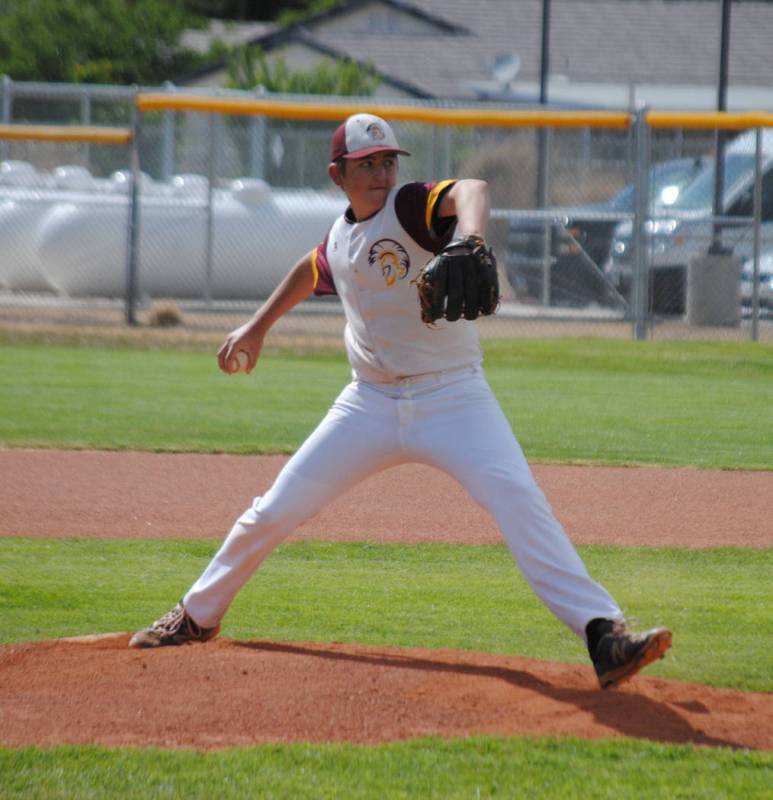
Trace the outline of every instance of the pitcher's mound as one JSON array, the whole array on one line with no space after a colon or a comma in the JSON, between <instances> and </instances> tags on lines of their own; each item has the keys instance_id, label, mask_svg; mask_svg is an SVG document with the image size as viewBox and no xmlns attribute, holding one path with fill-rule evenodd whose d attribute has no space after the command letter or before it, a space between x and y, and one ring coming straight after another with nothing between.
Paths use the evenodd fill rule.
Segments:
<instances>
[{"instance_id":1,"label":"pitcher's mound","mask_svg":"<svg viewBox=\"0 0 773 800\"><path fill-rule=\"evenodd\" d=\"M206 748L298 741L371 743L425 736L530 735L643 738L668 742L773 749L773 697L639 676L619 690L600 692L590 665L570 665L468 652L334 644L220 640L205 644L145 651L127 649L128 633L82 639L0 646L0 746L15 746L71 743Z\"/></svg>"}]
</instances>

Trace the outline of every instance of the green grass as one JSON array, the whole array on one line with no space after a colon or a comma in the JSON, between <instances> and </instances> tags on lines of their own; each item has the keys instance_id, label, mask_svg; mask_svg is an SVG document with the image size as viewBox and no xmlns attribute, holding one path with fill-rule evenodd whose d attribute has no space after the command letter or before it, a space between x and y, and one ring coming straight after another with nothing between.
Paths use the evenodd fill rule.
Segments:
<instances>
[{"instance_id":1,"label":"green grass","mask_svg":"<svg viewBox=\"0 0 773 800\"><path fill-rule=\"evenodd\" d=\"M487 375L529 458L544 461L689 465L710 468L773 469L773 429L769 421L773 400L773 347L743 343L647 343L576 340L541 342L515 340L486 342ZM344 356L266 356L250 378L219 374L213 355L204 353L37 344L1 344L0 349L0 443L10 446L79 447L180 451L291 452L317 424L349 376Z\"/></svg>"},{"instance_id":2,"label":"green grass","mask_svg":"<svg viewBox=\"0 0 773 800\"><path fill-rule=\"evenodd\" d=\"M770 797L773 767L770 754L625 741L485 738L462 740L419 740L376 747L341 745L273 745L208 753L87 747L0 749L0 798L313 797L746 798ZM773 347L748 344L571 341L486 342L487 374L529 458L540 460L772 469ZM250 379L219 374L212 354L96 346L0 343L0 445L189 451L290 452L306 437L349 377L344 356L266 356ZM534 598L504 547L390 546L304 542L281 547L238 596L224 624L225 636L456 648L587 664L584 648ZM771 621L761 610L772 607L771 551L733 550L691 551L581 547L590 571L644 624L668 623L675 631L675 644L667 659L649 668L650 674L749 690L772 691ZM200 572L216 547L215 542L2 539L0 566L0 643L138 628L168 609Z\"/></svg>"},{"instance_id":3,"label":"green grass","mask_svg":"<svg viewBox=\"0 0 773 800\"><path fill-rule=\"evenodd\" d=\"M230 637L464 649L588 664L584 647L533 596L504 546L473 547L432 544L414 546L303 542L281 546L238 595L225 620L223 634ZM693 551L586 546L580 550L592 574L610 590L627 613L648 625L669 624L676 634L670 657L652 667L649 672L681 680L760 691L773 691L772 620L759 609L773 607L772 551L732 549ZM214 542L156 541L35 540L4 538L0 572L1 642L9 642L138 629L171 607L203 569L214 550Z\"/></svg>"},{"instance_id":4,"label":"green grass","mask_svg":"<svg viewBox=\"0 0 773 800\"><path fill-rule=\"evenodd\" d=\"M463 740L424 739L372 747L344 745L281 745L207 752L146 750L114 750L92 747L0 750L0 798L34 799L145 798L228 798L243 797L276 798L467 798L516 797L572 800L603 799L743 798L749 800L768 797L773 770L771 754L625 741L590 742L574 739L517 739L486 737Z\"/></svg>"},{"instance_id":5,"label":"green grass","mask_svg":"<svg viewBox=\"0 0 773 800\"><path fill-rule=\"evenodd\" d=\"M85 348L74 346L13 345L0 347L0 442L9 445L169 451L290 452L315 427L348 377L342 358L267 357L261 364L261 372L250 379L220 373L213 356L199 353L133 349Z\"/></svg>"}]
</instances>

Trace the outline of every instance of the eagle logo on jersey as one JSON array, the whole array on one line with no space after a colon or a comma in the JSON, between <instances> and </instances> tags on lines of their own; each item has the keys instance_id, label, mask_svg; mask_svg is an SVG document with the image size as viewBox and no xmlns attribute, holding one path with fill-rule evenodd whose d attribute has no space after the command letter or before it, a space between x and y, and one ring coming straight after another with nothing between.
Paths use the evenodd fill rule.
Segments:
<instances>
[{"instance_id":1,"label":"eagle logo on jersey","mask_svg":"<svg viewBox=\"0 0 773 800\"><path fill-rule=\"evenodd\" d=\"M368 262L370 266L379 265L387 287L393 286L397 280L403 280L407 275L410 268L410 258L404 247L394 240L386 238L374 243L368 252Z\"/></svg>"}]
</instances>

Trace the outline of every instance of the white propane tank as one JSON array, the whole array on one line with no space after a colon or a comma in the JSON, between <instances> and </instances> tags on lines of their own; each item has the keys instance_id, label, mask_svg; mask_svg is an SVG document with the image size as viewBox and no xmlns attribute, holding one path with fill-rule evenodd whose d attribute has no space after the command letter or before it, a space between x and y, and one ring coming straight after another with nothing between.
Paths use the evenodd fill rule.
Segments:
<instances>
[{"instance_id":1,"label":"white propane tank","mask_svg":"<svg viewBox=\"0 0 773 800\"><path fill-rule=\"evenodd\" d=\"M258 299L268 296L300 257L317 245L346 206L343 197L296 190L273 191L263 181L252 181L213 192L213 233L211 269L207 269L207 238L208 222L204 184L189 179L172 182L172 193L143 195L140 208L138 289L143 295L201 299L207 293L218 299ZM46 219L39 236L39 253L51 285L70 296L122 296L125 290L128 197L123 193L60 204ZM188 192L179 191L187 184Z\"/></svg>"},{"instance_id":2,"label":"white propane tank","mask_svg":"<svg viewBox=\"0 0 773 800\"><path fill-rule=\"evenodd\" d=\"M37 239L42 222L53 206L51 195L43 195L39 192L26 190L17 197L0 197L0 240L2 251L0 259L0 285L7 289L32 292L50 291L51 287L46 278L44 269L39 257Z\"/></svg>"}]
</instances>

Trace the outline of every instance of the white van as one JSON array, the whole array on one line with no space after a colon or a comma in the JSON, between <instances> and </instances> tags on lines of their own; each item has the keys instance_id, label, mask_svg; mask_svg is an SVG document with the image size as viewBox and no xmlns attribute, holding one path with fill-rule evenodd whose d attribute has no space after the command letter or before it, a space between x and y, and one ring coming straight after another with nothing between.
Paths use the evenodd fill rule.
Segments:
<instances>
[{"instance_id":1,"label":"white van","mask_svg":"<svg viewBox=\"0 0 773 800\"><path fill-rule=\"evenodd\" d=\"M713 242L715 227L711 219L714 193L714 160L708 165L681 194L665 215L652 218L646 224L648 244L648 261L651 271L651 310L656 313L681 314L685 312L687 263L692 256L707 253ZM724 250L739 256L743 262L751 257L753 245L753 199L754 195L756 131L750 131L741 135L727 145L725 152L725 182L723 196L723 217L719 226L720 242ZM610 249L610 256L603 268L607 278L624 297L630 297L634 261L633 244L633 221L625 221L617 227ZM766 249L773 247L773 130L764 130L762 136L762 246Z\"/></svg>"}]
</instances>

